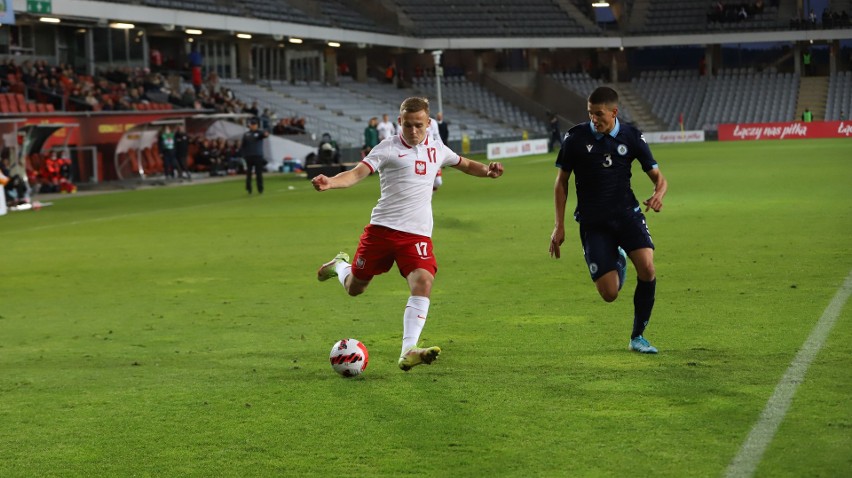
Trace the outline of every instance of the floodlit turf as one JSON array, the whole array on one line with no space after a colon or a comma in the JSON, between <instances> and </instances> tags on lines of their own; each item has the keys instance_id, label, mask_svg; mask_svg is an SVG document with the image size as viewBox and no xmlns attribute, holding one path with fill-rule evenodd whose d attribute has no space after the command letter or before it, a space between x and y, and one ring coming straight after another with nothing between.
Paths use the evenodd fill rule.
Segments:
<instances>
[{"instance_id":1,"label":"floodlit turf","mask_svg":"<svg viewBox=\"0 0 852 478\"><path fill-rule=\"evenodd\" d=\"M549 259L547 249L553 222L552 187L556 173L551 156L509 159L503 179L483 181L449 169L435 200L435 251L440 265L422 343L444 349L438 362L403 373L396 367L407 288L395 270L377 278L362 297L347 297L337 281L316 282L315 269L342 249L352 254L379 192L375 176L348 190L316 193L305 179L282 175L269 177L266 195L246 197L239 181L63 198L43 210L0 217L0 476L395 476L722 476L759 416L776 385L852 267L852 141L840 140L701 144L652 147L671 186L662 213L648 216L657 251L657 304L646 335L661 353L647 357L627 351L635 276L631 269L620 300L606 305L596 293L584 266L575 224L570 223L562 260ZM789 411L757 469L756 476L848 476L852 470L852 307L848 303L800 386ZM327 362L333 342L353 336L369 346L370 365L358 379L340 379ZM634 188L641 200L651 194L651 182L635 167Z\"/></svg>"}]
</instances>

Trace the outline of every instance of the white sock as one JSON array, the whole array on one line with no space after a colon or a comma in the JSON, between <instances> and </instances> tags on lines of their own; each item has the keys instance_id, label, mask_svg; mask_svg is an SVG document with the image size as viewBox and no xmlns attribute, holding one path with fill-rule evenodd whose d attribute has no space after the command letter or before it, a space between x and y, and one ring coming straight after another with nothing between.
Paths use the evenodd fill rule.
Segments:
<instances>
[{"instance_id":1,"label":"white sock","mask_svg":"<svg viewBox=\"0 0 852 478\"><path fill-rule=\"evenodd\" d=\"M430 303L430 298L419 296L412 296L408 299L403 318L403 329L402 352L404 352L409 348L417 345L421 333L425 325Z\"/></svg>"},{"instance_id":2,"label":"white sock","mask_svg":"<svg viewBox=\"0 0 852 478\"><path fill-rule=\"evenodd\" d=\"M340 261L335 264L335 269L337 273L338 278L341 284L345 287L345 281L347 277L351 274L351 265L344 261Z\"/></svg>"}]
</instances>

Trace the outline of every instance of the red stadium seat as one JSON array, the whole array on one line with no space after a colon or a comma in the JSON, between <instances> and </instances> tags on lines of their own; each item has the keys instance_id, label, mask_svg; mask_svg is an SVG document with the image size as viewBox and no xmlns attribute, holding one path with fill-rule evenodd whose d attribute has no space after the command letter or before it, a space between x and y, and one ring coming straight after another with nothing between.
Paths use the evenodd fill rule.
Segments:
<instances>
[{"instance_id":1,"label":"red stadium seat","mask_svg":"<svg viewBox=\"0 0 852 478\"><path fill-rule=\"evenodd\" d=\"M28 103L26 103L27 111L30 112L38 112L38 109L36 103L30 102Z\"/></svg>"},{"instance_id":2,"label":"red stadium seat","mask_svg":"<svg viewBox=\"0 0 852 478\"><path fill-rule=\"evenodd\" d=\"M49 103L44 106L46 106L46 110L47 112L51 112L55 111L53 104Z\"/></svg>"},{"instance_id":3,"label":"red stadium seat","mask_svg":"<svg viewBox=\"0 0 852 478\"><path fill-rule=\"evenodd\" d=\"M47 111L46 104L42 103L39 103L35 106L37 106L37 111L41 113L43 113Z\"/></svg>"}]
</instances>

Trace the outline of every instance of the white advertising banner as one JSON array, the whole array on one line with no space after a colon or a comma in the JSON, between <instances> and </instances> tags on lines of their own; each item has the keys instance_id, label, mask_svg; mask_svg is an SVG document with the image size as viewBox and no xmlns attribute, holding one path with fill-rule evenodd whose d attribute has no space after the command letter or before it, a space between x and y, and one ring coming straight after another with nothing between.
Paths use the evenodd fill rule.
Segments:
<instances>
[{"instance_id":1,"label":"white advertising banner","mask_svg":"<svg viewBox=\"0 0 852 478\"><path fill-rule=\"evenodd\" d=\"M643 132L645 140L648 144L655 143L674 143L697 142L705 142L705 135L703 130L692 130L688 131L678 131L656 132Z\"/></svg>"},{"instance_id":2,"label":"white advertising banner","mask_svg":"<svg viewBox=\"0 0 852 478\"><path fill-rule=\"evenodd\" d=\"M499 143L487 143L487 159L489 160L531 155L543 154L548 152L547 143L547 139L538 139L534 140L530 140Z\"/></svg>"}]
</instances>

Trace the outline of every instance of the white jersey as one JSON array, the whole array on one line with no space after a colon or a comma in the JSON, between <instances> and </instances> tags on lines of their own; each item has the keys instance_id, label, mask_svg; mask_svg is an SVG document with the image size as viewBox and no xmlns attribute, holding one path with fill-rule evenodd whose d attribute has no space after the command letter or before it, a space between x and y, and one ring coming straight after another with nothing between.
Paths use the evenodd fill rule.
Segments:
<instances>
[{"instance_id":1,"label":"white jersey","mask_svg":"<svg viewBox=\"0 0 852 478\"><path fill-rule=\"evenodd\" d=\"M393 123L389 122L380 122L377 126L379 141L381 141L392 136L396 133L396 127Z\"/></svg>"},{"instance_id":2,"label":"white jersey","mask_svg":"<svg viewBox=\"0 0 852 478\"><path fill-rule=\"evenodd\" d=\"M454 166L460 163L461 157L439 141L433 141L429 136L419 145L413 146L407 145L399 134L380 142L362 161L371 171L379 173L381 194L377 204L372 211L370 223L413 234L431 237L433 226L433 221L431 204L434 180L441 168L445 166Z\"/></svg>"}]
</instances>

